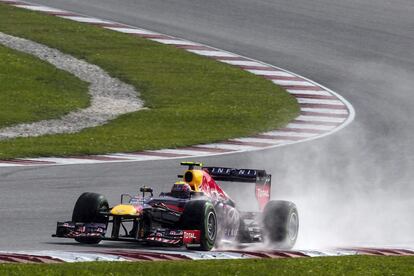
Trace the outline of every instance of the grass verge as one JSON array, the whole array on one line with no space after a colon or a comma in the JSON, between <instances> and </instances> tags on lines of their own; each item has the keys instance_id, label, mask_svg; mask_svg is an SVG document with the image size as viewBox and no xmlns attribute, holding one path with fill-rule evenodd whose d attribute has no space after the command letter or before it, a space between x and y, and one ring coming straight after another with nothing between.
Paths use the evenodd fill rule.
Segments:
<instances>
[{"instance_id":1,"label":"grass verge","mask_svg":"<svg viewBox=\"0 0 414 276\"><path fill-rule=\"evenodd\" d=\"M88 85L72 75L66 72L57 69L53 66L29 55L23 54L7 48L0 46L0 127L4 127L20 123L24 123L47 119L58 118L63 115L78 108L86 108L89 104L88 89Z\"/></svg>"},{"instance_id":2,"label":"grass verge","mask_svg":"<svg viewBox=\"0 0 414 276\"><path fill-rule=\"evenodd\" d=\"M224 139L245 136L283 126L298 115L299 107L295 99L282 89L269 81L231 66L178 49L136 37L29 11L0 4L0 31L6 33L36 41L100 66L113 76L135 86L149 109L124 115L104 126L85 130L79 133L48 136L33 138L20 138L0 142L0 158L30 157L37 156L58 156L115 152L128 152L149 149L171 148L195 144L212 142Z\"/></svg>"},{"instance_id":3,"label":"grass verge","mask_svg":"<svg viewBox=\"0 0 414 276\"><path fill-rule=\"evenodd\" d=\"M5 275L114 275L233 275L413 275L414 271L414 257L354 256L342 256L340 257L322 257L316 258L282 259L219 260L199 261L182 261L119 263L114 262L110 263L72 263L47 265L41 264L30 265L26 264L6 264L0 265L0 274Z\"/></svg>"}]
</instances>

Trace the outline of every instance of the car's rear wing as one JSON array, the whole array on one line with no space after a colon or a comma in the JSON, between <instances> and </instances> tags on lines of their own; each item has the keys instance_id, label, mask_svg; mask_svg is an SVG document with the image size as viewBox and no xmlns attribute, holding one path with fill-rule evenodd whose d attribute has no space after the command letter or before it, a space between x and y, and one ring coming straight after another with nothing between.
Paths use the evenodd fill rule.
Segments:
<instances>
[{"instance_id":1,"label":"car's rear wing","mask_svg":"<svg viewBox=\"0 0 414 276\"><path fill-rule=\"evenodd\" d=\"M242 169L219 167L201 167L208 172L213 179L220 181L225 181L255 183L255 193L260 209L262 211L264 207L270 199L271 187L271 174L267 174L265 170L247 169Z\"/></svg>"}]
</instances>

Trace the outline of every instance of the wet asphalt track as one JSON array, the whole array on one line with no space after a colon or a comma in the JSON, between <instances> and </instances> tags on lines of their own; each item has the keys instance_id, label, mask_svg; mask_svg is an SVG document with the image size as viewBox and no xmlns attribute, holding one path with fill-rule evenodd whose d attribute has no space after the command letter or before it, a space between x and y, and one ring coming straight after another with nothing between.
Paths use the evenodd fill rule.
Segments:
<instances>
[{"instance_id":1,"label":"wet asphalt track","mask_svg":"<svg viewBox=\"0 0 414 276\"><path fill-rule=\"evenodd\" d=\"M414 151L413 139L414 122L414 3L410 0L313 0L210 1L194 0L149 1L127 0L36 0L31 2L47 5L146 28L214 46L285 68L314 80L340 93L354 105L357 114L356 121L345 129L329 137L312 142L267 151L223 157L205 158L203 162L214 165L266 168L274 174L273 195L294 200L298 205L302 221L298 247L303 248L344 245L414 245L413 199ZM56 220L70 218L73 203L82 191L94 191L106 194L112 203L118 202L120 192L134 192L141 183L160 189L169 187L180 169L176 161L32 168L0 168L0 233L0 249L88 249L50 238ZM246 187L234 189L227 186L236 199L243 199L250 190ZM112 243L103 243L108 246L119 246Z\"/></svg>"}]
</instances>

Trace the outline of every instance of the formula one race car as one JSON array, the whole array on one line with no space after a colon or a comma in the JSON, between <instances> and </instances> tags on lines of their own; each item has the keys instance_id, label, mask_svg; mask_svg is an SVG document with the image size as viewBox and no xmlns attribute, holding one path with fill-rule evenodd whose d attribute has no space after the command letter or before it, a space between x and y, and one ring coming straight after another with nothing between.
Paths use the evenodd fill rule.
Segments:
<instances>
[{"instance_id":1,"label":"formula one race car","mask_svg":"<svg viewBox=\"0 0 414 276\"><path fill-rule=\"evenodd\" d=\"M140 188L141 195L121 194L121 203L111 208L104 196L94 193L83 193L78 199L73 210L72 221L58 222L55 237L73 238L80 243L97 244L102 240L131 241L149 245L159 245L182 246L202 250L209 250L225 241L239 243L268 242L276 248L289 249L293 247L297 239L299 223L297 210L295 204L287 201L269 201L271 188L271 176L263 170L247 169L238 169L218 167L203 167L201 163L187 162L181 162L188 168L182 176L182 180L174 184L170 192L162 193L157 197L153 197L153 189L148 187ZM215 181L225 181L255 183L255 193L261 212L242 212L238 210L235 203ZM111 232L109 236L105 236L107 232Z\"/></svg>"}]
</instances>

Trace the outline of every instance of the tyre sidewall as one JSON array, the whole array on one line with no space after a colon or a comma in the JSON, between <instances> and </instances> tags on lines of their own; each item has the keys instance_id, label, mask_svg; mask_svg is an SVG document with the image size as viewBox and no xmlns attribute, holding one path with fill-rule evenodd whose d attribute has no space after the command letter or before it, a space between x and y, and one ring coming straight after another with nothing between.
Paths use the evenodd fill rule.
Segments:
<instances>
[{"instance_id":1,"label":"tyre sidewall","mask_svg":"<svg viewBox=\"0 0 414 276\"><path fill-rule=\"evenodd\" d=\"M217 236L217 218L215 210L213 205L211 202L203 200L192 200L187 203L183 212L180 223L179 228L182 228L184 230L200 230L200 245L199 250L207 251L211 250L214 246L216 242ZM208 219L212 216L215 221L214 229L214 235L209 236L208 231Z\"/></svg>"},{"instance_id":2,"label":"tyre sidewall","mask_svg":"<svg viewBox=\"0 0 414 276\"><path fill-rule=\"evenodd\" d=\"M201 232L201 241L202 247L206 249L207 250L211 250L214 246L217 236L217 217L213 206L210 202L206 202L206 203L204 207L204 217ZM209 222L210 216L213 216L215 221L214 231L214 235L210 237L210 236L208 232L208 224Z\"/></svg>"}]
</instances>

